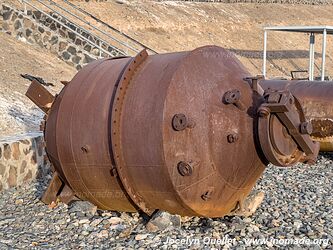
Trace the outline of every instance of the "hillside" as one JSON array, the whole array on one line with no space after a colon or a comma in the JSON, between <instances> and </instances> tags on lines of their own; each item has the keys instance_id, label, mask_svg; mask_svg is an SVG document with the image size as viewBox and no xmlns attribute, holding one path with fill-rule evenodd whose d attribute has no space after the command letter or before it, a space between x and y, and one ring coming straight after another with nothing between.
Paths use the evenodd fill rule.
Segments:
<instances>
[{"instance_id":1,"label":"hillside","mask_svg":"<svg viewBox=\"0 0 333 250\"><path fill-rule=\"evenodd\" d=\"M48 88L53 93L58 92L62 86L59 80L70 80L74 75L76 70L56 57L45 49L25 44L5 34L0 33L0 111L0 137L31 131L39 130L39 123L44 114L24 95L30 83L28 80L23 79L20 75L27 73L36 76L42 77L45 81L53 83L57 86Z\"/></svg>"},{"instance_id":2,"label":"hillside","mask_svg":"<svg viewBox=\"0 0 333 250\"><path fill-rule=\"evenodd\" d=\"M119 1L97 2L72 1L84 9L93 13L98 17L160 52L167 52L193 49L199 46L210 44L218 45L235 51L240 59L245 64L252 74L260 74L262 66L263 26L286 25L331 25L333 18L333 6L322 5L314 6L309 5L255 4L233 3L235 4L167 1L163 2L155 1ZM308 51L308 34L283 33L269 33L268 51L269 49L270 64L268 68L269 76L289 76L290 70L301 69L307 69ZM332 68L333 64L332 58L333 44L331 38L328 38L327 68L332 76L333 74ZM316 70L320 67L321 43L320 35L316 38Z\"/></svg>"}]
</instances>

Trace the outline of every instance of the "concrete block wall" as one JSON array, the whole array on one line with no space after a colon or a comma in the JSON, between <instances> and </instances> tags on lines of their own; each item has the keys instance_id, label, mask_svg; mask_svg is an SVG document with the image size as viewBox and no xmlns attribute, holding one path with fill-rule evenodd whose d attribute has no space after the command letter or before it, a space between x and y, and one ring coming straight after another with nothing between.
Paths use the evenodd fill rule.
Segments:
<instances>
[{"instance_id":1,"label":"concrete block wall","mask_svg":"<svg viewBox=\"0 0 333 250\"><path fill-rule=\"evenodd\" d=\"M22 135L0 139L0 191L13 187L20 186L33 180L40 176L42 176L50 170L50 163L47 158L44 145L43 135L40 131L35 133L30 133Z\"/></svg>"},{"instance_id":2,"label":"concrete block wall","mask_svg":"<svg viewBox=\"0 0 333 250\"><path fill-rule=\"evenodd\" d=\"M74 67L79 70L88 63L96 59L101 55L103 57L108 57L108 55L104 53L100 54L100 50L77 36L72 30L65 28L39 11L27 11L26 15L23 12L5 4L2 4L0 14L0 31L1 31L13 36L22 41L31 44L36 44L49 50L63 60ZM110 51L115 56L121 55L118 52L113 50L113 48L102 45L106 50ZM97 39L91 36L88 38L93 41ZM82 33L78 27L75 30Z\"/></svg>"}]
</instances>

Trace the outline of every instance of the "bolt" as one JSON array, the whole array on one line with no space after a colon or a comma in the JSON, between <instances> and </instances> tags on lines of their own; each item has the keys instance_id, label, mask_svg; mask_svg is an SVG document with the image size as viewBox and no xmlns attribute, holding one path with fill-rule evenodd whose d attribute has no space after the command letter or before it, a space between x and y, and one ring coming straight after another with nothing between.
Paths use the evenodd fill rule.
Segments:
<instances>
[{"instance_id":1,"label":"bolt","mask_svg":"<svg viewBox=\"0 0 333 250\"><path fill-rule=\"evenodd\" d=\"M201 197L204 201L208 201L211 197L211 191L206 191L205 193L201 195Z\"/></svg>"},{"instance_id":2,"label":"bolt","mask_svg":"<svg viewBox=\"0 0 333 250\"><path fill-rule=\"evenodd\" d=\"M188 176L192 175L193 170L191 165L183 161L182 161L177 164L177 168L180 175L184 176Z\"/></svg>"},{"instance_id":3,"label":"bolt","mask_svg":"<svg viewBox=\"0 0 333 250\"><path fill-rule=\"evenodd\" d=\"M187 117L183 114L175 114L172 120L172 126L176 131L180 131L185 129L188 125L188 121Z\"/></svg>"},{"instance_id":4,"label":"bolt","mask_svg":"<svg viewBox=\"0 0 333 250\"><path fill-rule=\"evenodd\" d=\"M265 107L260 107L258 110L258 112L259 116L264 118L268 116L270 113L270 112L269 108Z\"/></svg>"},{"instance_id":5,"label":"bolt","mask_svg":"<svg viewBox=\"0 0 333 250\"><path fill-rule=\"evenodd\" d=\"M226 104L232 104L236 106L238 108L243 111L246 109L245 105L241 102L240 97L241 99L241 94L239 90L235 89L235 90L228 91L224 94L223 98L223 102Z\"/></svg>"},{"instance_id":6,"label":"bolt","mask_svg":"<svg viewBox=\"0 0 333 250\"><path fill-rule=\"evenodd\" d=\"M190 129L194 128L196 124L194 120L190 118L186 117L186 115L184 114L179 113L174 115L172 121L172 126L174 130L179 131L183 130L187 128L191 128Z\"/></svg>"},{"instance_id":7,"label":"bolt","mask_svg":"<svg viewBox=\"0 0 333 250\"><path fill-rule=\"evenodd\" d=\"M241 96L240 91L236 89L234 90L228 91L224 94L223 99L226 104L233 104L239 100Z\"/></svg>"},{"instance_id":8,"label":"bolt","mask_svg":"<svg viewBox=\"0 0 333 250\"><path fill-rule=\"evenodd\" d=\"M85 145L81 147L81 151L84 153L88 153L89 151L89 146Z\"/></svg>"},{"instance_id":9,"label":"bolt","mask_svg":"<svg viewBox=\"0 0 333 250\"><path fill-rule=\"evenodd\" d=\"M233 134L229 134L227 137L227 139L229 143L233 143L237 141L239 138L238 134L234 133Z\"/></svg>"},{"instance_id":10,"label":"bolt","mask_svg":"<svg viewBox=\"0 0 333 250\"><path fill-rule=\"evenodd\" d=\"M313 131L313 127L311 122L303 122L302 124L301 122L300 129L301 134L306 134L310 135Z\"/></svg>"}]
</instances>

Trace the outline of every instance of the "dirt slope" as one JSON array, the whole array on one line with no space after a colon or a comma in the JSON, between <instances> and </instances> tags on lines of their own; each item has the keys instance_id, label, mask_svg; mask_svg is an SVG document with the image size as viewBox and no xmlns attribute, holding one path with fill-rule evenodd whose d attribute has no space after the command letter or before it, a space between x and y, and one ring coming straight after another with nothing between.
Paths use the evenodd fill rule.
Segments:
<instances>
[{"instance_id":1,"label":"dirt slope","mask_svg":"<svg viewBox=\"0 0 333 250\"><path fill-rule=\"evenodd\" d=\"M184 2L168 1L164 2L152 1L119 1L97 2L72 1L118 28L160 52L166 52L192 49L202 45L215 44L226 48L235 50L241 60L245 64L252 74L257 74L261 73L262 64L261 53L263 46L263 27L273 25L333 25L333 6L286 5L276 4L235 4L213 3ZM270 63L268 67L270 76L282 76L289 75L289 70L300 69L307 69L308 45L308 34L286 34L281 32L269 34ZM329 38L327 65L329 72L333 76L332 65L333 40ZM321 40L318 35L316 47L316 69L320 68Z\"/></svg>"},{"instance_id":2,"label":"dirt slope","mask_svg":"<svg viewBox=\"0 0 333 250\"><path fill-rule=\"evenodd\" d=\"M20 77L20 73L27 73L32 75L39 76L49 82L55 83L56 87L49 87L50 91L54 93L60 90L63 85L58 81L70 79L74 76L76 70L46 50L20 42L6 34L0 33L0 137L31 131L38 130L40 121L44 114L24 95L30 82Z\"/></svg>"}]
</instances>

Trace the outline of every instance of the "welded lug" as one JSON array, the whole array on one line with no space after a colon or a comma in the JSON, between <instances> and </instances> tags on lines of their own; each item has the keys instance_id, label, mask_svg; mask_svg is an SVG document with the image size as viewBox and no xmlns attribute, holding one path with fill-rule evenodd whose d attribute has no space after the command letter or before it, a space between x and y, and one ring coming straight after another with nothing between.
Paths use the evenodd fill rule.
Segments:
<instances>
[{"instance_id":1,"label":"welded lug","mask_svg":"<svg viewBox=\"0 0 333 250\"><path fill-rule=\"evenodd\" d=\"M223 98L223 102L226 104L232 104L234 105L239 109L243 111L246 109L245 105L244 105L240 99L241 99L241 94L239 90L235 89L234 90L228 91L224 94Z\"/></svg>"},{"instance_id":2,"label":"welded lug","mask_svg":"<svg viewBox=\"0 0 333 250\"><path fill-rule=\"evenodd\" d=\"M288 166L300 161L306 161L315 159L318 154L318 145L312 141L308 132L311 132L311 126L305 119L302 108L297 99L288 91L269 91L264 94L265 101L258 110L259 114L259 138L262 149L267 160L278 166Z\"/></svg>"},{"instance_id":3,"label":"welded lug","mask_svg":"<svg viewBox=\"0 0 333 250\"><path fill-rule=\"evenodd\" d=\"M252 88L252 90L259 94L259 95L263 95L264 93L264 91L260 84L259 85L260 80L264 80L266 78L262 75L257 75L259 76L251 77L247 77L243 79L248 82Z\"/></svg>"}]
</instances>

